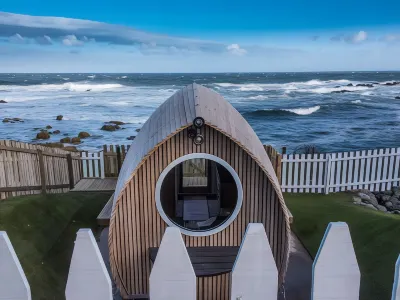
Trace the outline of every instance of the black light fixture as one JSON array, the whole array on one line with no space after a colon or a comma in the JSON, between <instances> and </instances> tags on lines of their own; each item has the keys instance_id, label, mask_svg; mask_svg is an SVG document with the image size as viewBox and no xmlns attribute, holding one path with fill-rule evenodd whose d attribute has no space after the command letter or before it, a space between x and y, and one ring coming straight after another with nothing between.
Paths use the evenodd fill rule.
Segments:
<instances>
[{"instance_id":1,"label":"black light fixture","mask_svg":"<svg viewBox=\"0 0 400 300\"><path fill-rule=\"evenodd\" d=\"M196 145L200 145L204 142L204 138L202 134L201 133L201 128L204 127L205 123L205 120L201 117L196 117L193 121L192 126L189 128L188 129L187 133L189 138L192 139L193 139L193 143Z\"/></svg>"},{"instance_id":2,"label":"black light fixture","mask_svg":"<svg viewBox=\"0 0 400 300\"><path fill-rule=\"evenodd\" d=\"M188 136L190 139L194 139L195 138L197 134L197 130L195 128L191 127L192 128L188 128Z\"/></svg>"},{"instance_id":3,"label":"black light fixture","mask_svg":"<svg viewBox=\"0 0 400 300\"><path fill-rule=\"evenodd\" d=\"M204 138L201 134L197 134L194 139L193 142L196 145L200 145L204 142Z\"/></svg>"},{"instance_id":4,"label":"black light fixture","mask_svg":"<svg viewBox=\"0 0 400 300\"><path fill-rule=\"evenodd\" d=\"M197 128L197 129L201 129L204 125L205 124L205 120L201 117L196 117L193 121L193 126Z\"/></svg>"}]
</instances>

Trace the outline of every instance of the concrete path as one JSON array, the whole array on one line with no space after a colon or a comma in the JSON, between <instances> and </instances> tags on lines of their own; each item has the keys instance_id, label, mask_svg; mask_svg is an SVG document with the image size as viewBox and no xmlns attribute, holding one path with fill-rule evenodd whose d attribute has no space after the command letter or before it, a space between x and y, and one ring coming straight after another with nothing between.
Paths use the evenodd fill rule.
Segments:
<instances>
[{"instance_id":1,"label":"concrete path","mask_svg":"<svg viewBox=\"0 0 400 300\"><path fill-rule=\"evenodd\" d=\"M280 291L278 297L279 300L307 300L311 299L312 268L313 261L306 250L296 236L291 232L291 245L288 268L286 276L284 291ZM112 278L110 269L108 243L108 236L109 228L107 227L101 231L99 244L99 248L111 277ZM120 300L121 298L118 291L113 281L113 290L114 300Z\"/></svg>"},{"instance_id":2,"label":"concrete path","mask_svg":"<svg viewBox=\"0 0 400 300\"><path fill-rule=\"evenodd\" d=\"M312 265L313 261L307 251L295 235L296 234L291 233L291 245L288 268L286 275L284 292L281 291L278 298L280 300L307 300L311 299L312 273Z\"/></svg>"}]
</instances>

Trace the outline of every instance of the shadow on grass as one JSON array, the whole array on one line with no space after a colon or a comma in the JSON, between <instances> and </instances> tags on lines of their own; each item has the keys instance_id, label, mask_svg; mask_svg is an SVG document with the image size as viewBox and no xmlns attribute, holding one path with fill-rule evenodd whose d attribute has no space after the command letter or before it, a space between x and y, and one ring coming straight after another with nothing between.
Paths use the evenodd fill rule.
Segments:
<instances>
[{"instance_id":1,"label":"shadow on grass","mask_svg":"<svg viewBox=\"0 0 400 300\"><path fill-rule=\"evenodd\" d=\"M89 228L96 229L96 218L99 213L110 197L112 193L66 193L64 194L34 195L11 198L0 202L0 230L6 231L19 258L31 288L32 298L36 300L41 299L51 300L65 299L65 289L72 252L77 231L81 228Z\"/></svg>"}]
</instances>

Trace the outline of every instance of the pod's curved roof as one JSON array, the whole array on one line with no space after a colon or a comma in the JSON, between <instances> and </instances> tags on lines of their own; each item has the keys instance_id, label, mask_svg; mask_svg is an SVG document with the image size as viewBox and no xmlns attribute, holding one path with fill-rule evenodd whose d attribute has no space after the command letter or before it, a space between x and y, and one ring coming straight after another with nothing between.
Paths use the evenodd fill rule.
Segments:
<instances>
[{"instance_id":1,"label":"pod's curved roof","mask_svg":"<svg viewBox=\"0 0 400 300\"><path fill-rule=\"evenodd\" d=\"M238 111L227 101L222 96L210 89L194 83L189 85L176 93L168 99L151 115L142 128L133 142L127 154L120 172L114 196L113 208L119 196L140 165L152 151L156 147L161 143L185 128L192 125L193 120L197 117L202 117L208 125L225 134L241 146L251 157L257 161L260 166L266 173L274 187L283 205L286 214L286 209L277 177L267 154L260 140L252 128Z\"/></svg>"}]
</instances>

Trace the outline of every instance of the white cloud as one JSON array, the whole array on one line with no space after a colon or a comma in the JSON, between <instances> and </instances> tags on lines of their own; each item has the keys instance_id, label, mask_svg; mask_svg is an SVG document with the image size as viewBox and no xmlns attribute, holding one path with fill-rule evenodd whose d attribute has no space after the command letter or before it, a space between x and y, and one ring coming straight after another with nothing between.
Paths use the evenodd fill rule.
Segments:
<instances>
[{"instance_id":1,"label":"white cloud","mask_svg":"<svg viewBox=\"0 0 400 300\"><path fill-rule=\"evenodd\" d=\"M367 40L368 36L367 32L363 31L359 31L359 32L351 36L346 37L345 39L347 42L356 44L361 43Z\"/></svg>"},{"instance_id":2,"label":"white cloud","mask_svg":"<svg viewBox=\"0 0 400 300\"><path fill-rule=\"evenodd\" d=\"M381 39L384 41L389 42L395 42L400 41L400 34L389 34L385 36Z\"/></svg>"},{"instance_id":3,"label":"white cloud","mask_svg":"<svg viewBox=\"0 0 400 300\"><path fill-rule=\"evenodd\" d=\"M24 38L30 38L34 39L39 36L47 35L54 40L58 40L62 37L62 43L69 45L90 41L100 43L137 46L143 44L155 44L160 47L175 47L178 49L185 49L198 50L208 52L224 52L226 45L219 42L177 37L146 32L135 29L131 27L86 20L58 17L33 16L0 12L0 36L7 37L11 36L10 30L17 32L18 28L24 31ZM77 40L68 38L66 36L75 36Z\"/></svg>"},{"instance_id":4,"label":"white cloud","mask_svg":"<svg viewBox=\"0 0 400 300\"><path fill-rule=\"evenodd\" d=\"M49 36L45 35L43 36L42 36L35 38L36 43L40 44L41 45L52 45L53 43L52 39Z\"/></svg>"},{"instance_id":5,"label":"white cloud","mask_svg":"<svg viewBox=\"0 0 400 300\"><path fill-rule=\"evenodd\" d=\"M80 40L79 41L75 35L66 35L62 40L62 44L64 44L66 46L83 46L84 42Z\"/></svg>"},{"instance_id":6,"label":"white cloud","mask_svg":"<svg viewBox=\"0 0 400 300\"><path fill-rule=\"evenodd\" d=\"M22 44L27 42L26 39L24 39L21 35L17 33L17 34L14 35L9 37L9 42L14 43Z\"/></svg>"},{"instance_id":7,"label":"white cloud","mask_svg":"<svg viewBox=\"0 0 400 300\"><path fill-rule=\"evenodd\" d=\"M235 55L241 56L246 54L248 52L245 49L241 48L239 44L231 44L226 47L227 51Z\"/></svg>"}]
</instances>

